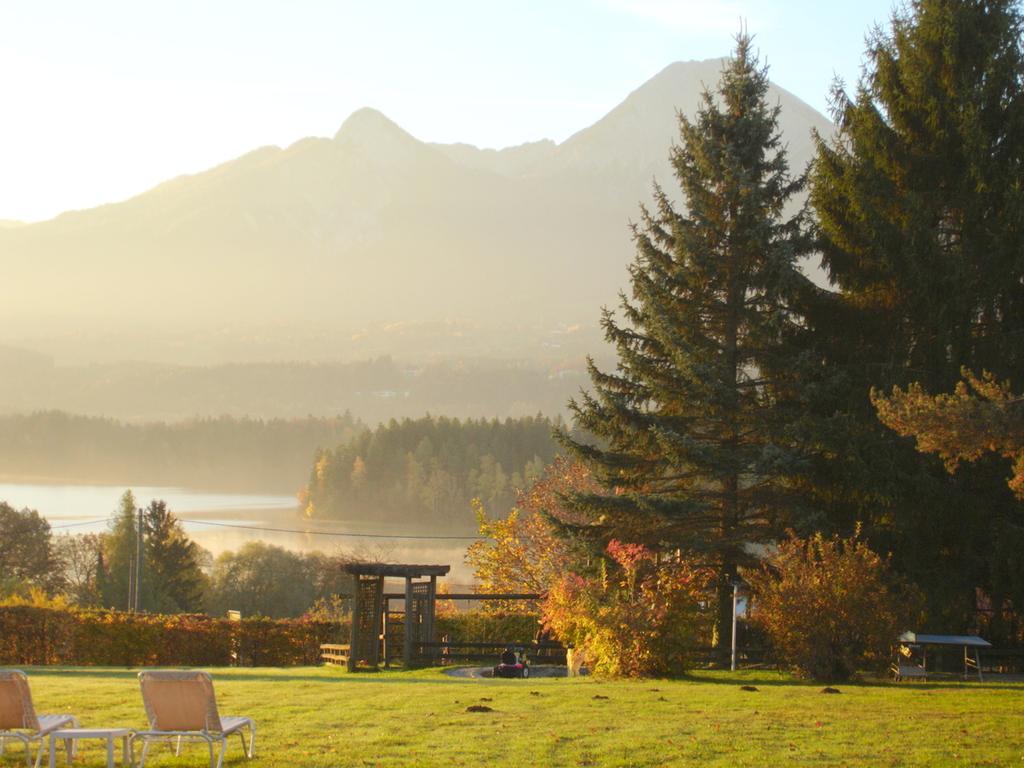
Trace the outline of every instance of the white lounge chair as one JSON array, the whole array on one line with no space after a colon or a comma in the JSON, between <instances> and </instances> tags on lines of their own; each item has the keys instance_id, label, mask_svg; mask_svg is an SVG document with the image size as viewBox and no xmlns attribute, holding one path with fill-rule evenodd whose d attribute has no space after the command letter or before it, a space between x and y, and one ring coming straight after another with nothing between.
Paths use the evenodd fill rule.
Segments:
<instances>
[{"instance_id":1,"label":"white lounge chair","mask_svg":"<svg viewBox=\"0 0 1024 768\"><path fill-rule=\"evenodd\" d=\"M40 743L34 765L38 768L47 749L47 737L50 732L66 726L78 727L78 720L70 715L37 715L33 705L27 676L19 670L0 670L0 755L3 754L6 739L16 739L24 745L26 766L33 767L32 754L32 745L36 742ZM72 741L64 741L70 757L74 746Z\"/></svg>"},{"instance_id":2,"label":"white lounge chair","mask_svg":"<svg viewBox=\"0 0 1024 768\"><path fill-rule=\"evenodd\" d=\"M208 743L211 768L222 768L229 736L238 732L247 758L254 757L256 725L249 717L221 717L218 712L211 676L200 671L144 671L139 674L140 685L150 730L136 733L132 741L142 741L139 768L143 768L150 742L159 740L175 742L175 755L180 754L182 740ZM214 746L220 744L219 757L215 761ZM247 746L244 733L245 728L249 729L249 740Z\"/></svg>"}]
</instances>

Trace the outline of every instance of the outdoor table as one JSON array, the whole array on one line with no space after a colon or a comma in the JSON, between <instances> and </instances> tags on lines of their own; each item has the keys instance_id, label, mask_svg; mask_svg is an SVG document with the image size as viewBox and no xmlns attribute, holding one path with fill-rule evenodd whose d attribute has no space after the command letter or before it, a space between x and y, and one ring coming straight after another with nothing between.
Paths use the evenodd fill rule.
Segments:
<instances>
[{"instance_id":1,"label":"outdoor table","mask_svg":"<svg viewBox=\"0 0 1024 768\"><path fill-rule=\"evenodd\" d=\"M130 746L130 739L133 733L133 729L123 728L62 728L49 733L49 768L56 768L56 746L58 740L69 740L73 742L82 739L106 739L107 759L107 768L115 768L114 749L114 740L118 738L122 739L122 762L124 766L130 766L133 761Z\"/></svg>"}]
</instances>

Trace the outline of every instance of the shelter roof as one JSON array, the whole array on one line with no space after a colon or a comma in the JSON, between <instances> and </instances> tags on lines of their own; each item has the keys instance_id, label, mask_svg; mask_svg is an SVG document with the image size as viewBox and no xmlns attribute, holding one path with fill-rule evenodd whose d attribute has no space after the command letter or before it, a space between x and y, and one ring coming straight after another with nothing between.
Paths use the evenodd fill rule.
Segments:
<instances>
[{"instance_id":1,"label":"shelter roof","mask_svg":"<svg viewBox=\"0 0 1024 768\"><path fill-rule=\"evenodd\" d=\"M909 631L903 633L899 638L900 642L914 644L971 647L992 647L989 642L977 636L969 635L947 635L921 634Z\"/></svg>"},{"instance_id":2,"label":"shelter roof","mask_svg":"<svg viewBox=\"0 0 1024 768\"><path fill-rule=\"evenodd\" d=\"M345 572L355 575L418 578L425 576L442 576L448 574L451 565L402 564L357 562L355 563L347 563L342 567Z\"/></svg>"}]
</instances>

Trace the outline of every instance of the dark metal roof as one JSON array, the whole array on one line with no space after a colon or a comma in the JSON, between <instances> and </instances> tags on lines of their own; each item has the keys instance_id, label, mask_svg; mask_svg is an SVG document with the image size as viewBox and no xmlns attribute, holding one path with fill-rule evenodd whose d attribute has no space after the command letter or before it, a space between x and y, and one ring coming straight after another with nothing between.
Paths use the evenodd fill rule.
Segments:
<instances>
[{"instance_id":1,"label":"dark metal roof","mask_svg":"<svg viewBox=\"0 0 1024 768\"><path fill-rule=\"evenodd\" d=\"M970 647L992 647L989 642L977 636L969 635L947 635L921 634L910 631L903 633L899 638L900 643Z\"/></svg>"},{"instance_id":2,"label":"dark metal roof","mask_svg":"<svg viewBox=\"0 0 1024 768\"><path fill-rule=\"evenodd\" d=\"M386 563L349 563L342 566L345 572L356 575L417 578L425 576L442 576L448 574L451 565L392 564Z\"/></svg>"}]
</instances>

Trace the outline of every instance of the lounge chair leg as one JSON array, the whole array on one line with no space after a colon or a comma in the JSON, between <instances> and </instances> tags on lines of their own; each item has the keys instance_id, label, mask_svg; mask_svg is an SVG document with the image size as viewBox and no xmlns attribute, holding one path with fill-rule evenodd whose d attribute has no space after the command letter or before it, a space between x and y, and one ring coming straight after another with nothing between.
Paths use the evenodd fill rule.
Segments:
<instances>
[{"instance_id":1,"label":"lounge chair leg","mask_svg":"<svg viewBox=\"0 0 1024 768\"><path fill-rule=\"evenodd\" d=\"M65 739L64 741L66 757L66 764L71 765L74 757L75 741L74 739Z\"/></svg>"},{"instance_id":2,"label":"lounge chair leg","mask_svg":"<svg viewBox=\"0 0 1024 768\"><path fill-rule=\"evenodd\" d=\"M35 768L40 768L42 761L45 747L46 743L46 739L41 738L35 762ZM27 743L28 751L26 757L30 758L30 748Z\"/></svg>"},{"instance_id":3,"label":"lounge chair leg","mask_svg":"<svg viewBox=\"0 0 1024 768\"><path fill-rule=\"evenodd\" d=\"M76 740L72 739L67 740L67 747L70 751L68 759L69 764L73 758L77 757L78 751L78 745ZM81 726L80 722L77 717L72 717L71 723L73 728L80 728Z\"/></svg>"},{"instance_id":4,"label":"lounge chair leg","mask_svg":"<svg viewBox=\"0 0 1024 768\"><path fill-rule=\"evenodd\" d=\"M144 768L144 766L148 751L148 748L150 743L148 739L143 739L143 743L140 755L139 768Z\"/></svg>"},{"instance_id":5,"label":"lounge chair leg","mask_svg":"<svg viewBox=\"0 0 1024 768\"><path fill-rule=\"evenodd\" d=\"M210 757L210 768L215 768L215 764L214 745L212 740L208 740L208 745Z\"/></svg>"},{"instance_id":6,"label":"lounge chair leg","mask_svg":"<svg viewBox=\"0 0 1024 768\"><path fill-rule=\"evenodd\" d=\"M228 741L226 737L221 740L221 745L219 753L219 757L216 768L222 768L223 766L226 750Z\"/></svg>"},{"instance_id":7,"label":"lounge chair leg","mask_svg":"<svg viewBox=\"0 0 1024 768\"><path fill-rule=\"evenodd\" d=\"M182 736L180 735L177 737L175 751L175 756L180 756L181 750L182 740Z\"/></svg>"}]
</instances>

